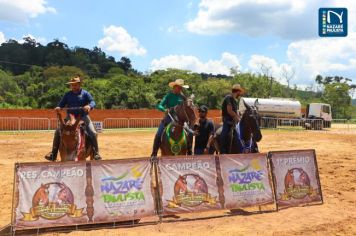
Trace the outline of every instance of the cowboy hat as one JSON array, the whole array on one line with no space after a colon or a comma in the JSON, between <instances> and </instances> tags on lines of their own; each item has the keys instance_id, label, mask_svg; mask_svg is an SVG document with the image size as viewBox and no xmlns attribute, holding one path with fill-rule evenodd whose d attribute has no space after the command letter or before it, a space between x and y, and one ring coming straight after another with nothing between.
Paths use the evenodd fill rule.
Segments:
<instances>
[{"instance_id":1,"label":"cowboy hat","mask_svg":"<svg viewBox=\"0 0 356 236\"><path fill-rule=\"evenodd\" d=\"M234 84L232 87L232 90L238 90L242 92L240 93L244 93L245 91L245 89L240 86L242 85L238 84Z\"/></svg>"},{"instance_id":2,"label":"cowboy hat","mask_svg":"<svg viewBox=\"0 0 356 236\"><path fill-rule=\"evenodd\" d=\"M178 86L185 88L189 88L189 86L184 84L184 80L182 79L177 79L173 82L171 82L169 83L169 87L173 88L173 87L177 85Z\"/></svg>"},{"instance_id":3,"label":"cowboy hat","mask_svg":"<svg viewBox=\"0 0 356 236\"><path fill-rule=\"evenodd\" d=\"M80 78L81 77L75 77L73 78L68 82L65 84L70 84L81 83L82 82Z\"/></svg>"}]
</instances>

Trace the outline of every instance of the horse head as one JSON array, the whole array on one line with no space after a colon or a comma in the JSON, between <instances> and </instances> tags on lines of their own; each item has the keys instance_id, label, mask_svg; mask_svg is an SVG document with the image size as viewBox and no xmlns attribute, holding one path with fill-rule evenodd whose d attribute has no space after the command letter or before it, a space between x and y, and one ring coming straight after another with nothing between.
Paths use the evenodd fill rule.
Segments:
<instances>
[{"instance_id":1,"label":"horse head","mask_svg":"<svg viewBox=\"0 0 356 236\"><path fill-rule=\"evenodd\" d=\"M259 127L258 120L259 122L259 117L257 108L255 106L251 106L249 105L243 100L244 105L246 108L241 120L241 124L243 132L242 134L242 138L246 141L252 138L254 141L258 142L262 139L262 135Z\"/></svg>"},{"instance_id":2,"label":"horse head","mask_svg":"<svg viewBox=\"0 0 356 236\"><path fill-rule=\"evenodd\" d=\"M184 97L184 101L175 108L175 111L179 120L182 124L185 122L192 128L196 129L199 125L199 120L197 119L198 115L198 110L193 101L194 97L194 95L192 95L188 98Z\"/></svg>"},{"instance_id":3,"label":"horse head","mask_svg":"<svg viewBox=\"0 0 356 236\"><path fill-rule=\"evenodd\" d=\"M66 148L67 150L71 150L74 154L78 143L78 126L80 121L80 117L75 118L73 115L70 115L70 119L66 122L62 119L61 114L58 114L58 118L60 122L61 138L63 144Z\"/></svg>"},{"instance_id":4,"label":"horse head","mask_svg":"<svg viewBox=\"0 0 356 236\"><path fill-rule=\"evenodd\" d=\"M33 206L43 205L47 205L49 202L49 185L47 185L41 184L40 188L37 190L34 196L33 201Z\"/></svg>"}]
</instances>

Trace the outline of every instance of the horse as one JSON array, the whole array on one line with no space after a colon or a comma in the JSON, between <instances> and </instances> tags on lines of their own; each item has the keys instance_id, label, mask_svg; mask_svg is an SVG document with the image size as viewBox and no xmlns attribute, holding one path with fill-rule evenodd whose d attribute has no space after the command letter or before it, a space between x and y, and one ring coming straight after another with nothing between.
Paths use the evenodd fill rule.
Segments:
<instances>
[{"instance_id":1,"label":"horse","mask_svg":"<svg viewBox=\"0 0 356 236\"><path fill-rule=\"evenodd\" d=\"M40 206L45 206L49 204L49 186L47 185L41 184L41 187L36 191L32 200L32 205L33 207Z\"/></svg>"},{"instance_id":2,"label":"horse","mask_svg":"<svg viewBox=\"0 0 356 236\"><path fill-rule=\"evenodd\" d=\"M257 153L259 152L257 143L262 139L262 135L259 126L259 122L258 124L259 118L257 108L253 106L248 105L245 101L243 101L246 108L239 123L237 125L233 125L231 130L229 132L228 137L227 143L228 141L228 153L232 154L245 153ZM220 148L221 144L220 135L222 131L222 127L219 127L215 132L214 138L212 143L215 149L216 153L220 153ZM233 128L237 130L237 138L233 134ZM232 145L237 144L238 145Z\"/></svg>"},{"instance_id":3,"label":"horse","mask_svg":"<svg viewBox=\"0 0 356 236\"><path fill-rule=\"evenodd\" d=\"M66 122L62 119L60 112L58 115L58 119L60 123L60 131L61 137L59 149L61 160L62 162L69 161L76 161L85 160L90 155L90 160L94 160L94 150L88 135L84 132L83 136L80 125L80 117L75 118L73 115L70 115L70 119Z\"/></svg>"},{"instance_id":4,"label":"horse","mask_svg":"<svg viewBox=\"0 0 356 236\"><path fill-rule=\"evenodd\" d=\"M175 196L179 196L177 195L184 193L182 194L187 194L188 192L186 176L182 176L180 175L177 180L174 186L174 192Z\"/></svg>"},{"instance_id":5,"label":"horse","mask_svg":"<svg viewBox=\"0 0 356 236\"><path fill-rule=\"evenodd\" d=\"M162 140L160 147L161 152L161 156L183 155L187 155L188 149L188 144L189 138L184 129L184 123L187 123L190 128L196 128L199 124L197 117L198 117L198 112L197 108L193 103L192 98L186 98L182 103L177 105L171 109L169 115L171 116L172 120L165 128L161 138Z\"/></svg>"}]
</instances>

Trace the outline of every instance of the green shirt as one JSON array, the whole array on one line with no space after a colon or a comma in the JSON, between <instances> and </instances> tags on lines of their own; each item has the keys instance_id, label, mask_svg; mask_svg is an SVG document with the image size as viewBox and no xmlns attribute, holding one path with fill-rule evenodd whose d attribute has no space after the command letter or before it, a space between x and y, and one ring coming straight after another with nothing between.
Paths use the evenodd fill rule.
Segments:
<instances>
[{"instance_id":1,"label":"green shirt","mask_svg":"<svg viewBox=\"0 0 356 236\"><path fill-rule=\"evenodd\" d=\"M175 94L171 92L167 94L157 106L158 110L165 112L166 109L169 108L173 107L183 102L183 97L179 94Z\"/></svg>"}]
</instances>

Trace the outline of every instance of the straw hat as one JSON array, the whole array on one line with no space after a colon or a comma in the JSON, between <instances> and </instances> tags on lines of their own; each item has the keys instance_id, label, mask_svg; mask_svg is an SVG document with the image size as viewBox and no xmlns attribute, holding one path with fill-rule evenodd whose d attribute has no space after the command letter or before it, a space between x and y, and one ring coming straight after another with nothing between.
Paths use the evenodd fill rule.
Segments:
<instances>
[{"instance_id":1,"label":"straw hat","mask_svg":"<svg viewBox=\"0 0 356 236\"><path fill-rule=\"evenodd\" d=\"M238 84L234 84L232 87L232 90L238 90L242 92L240 93L245 93L245 89L240 86L242 85Z\"/></svg>"},{"instance_id":2,"label":"straw hat","mask_svg":"<svg viewBox=\"0 0 356 236\"><path fill-rule=\"evenodd\" d=\"M80 78L81 77L75 77L73 78L68 82L65 84L70 84L81 83L82 82Z\"/></svg>"},{"instance_id":3,"label":"straw hat","mask_svg":"<svg viewBox=\"0 0 356 236\"><path fill-rule=\"evenodd\" d=\"M184 80L182 79L177 79L173 82L171 82L169 83L169 87L173 88L173 87L177 85L178 86L185 88L189 88L189 86L184 84Z\"/></svg>"}]
</instances>

